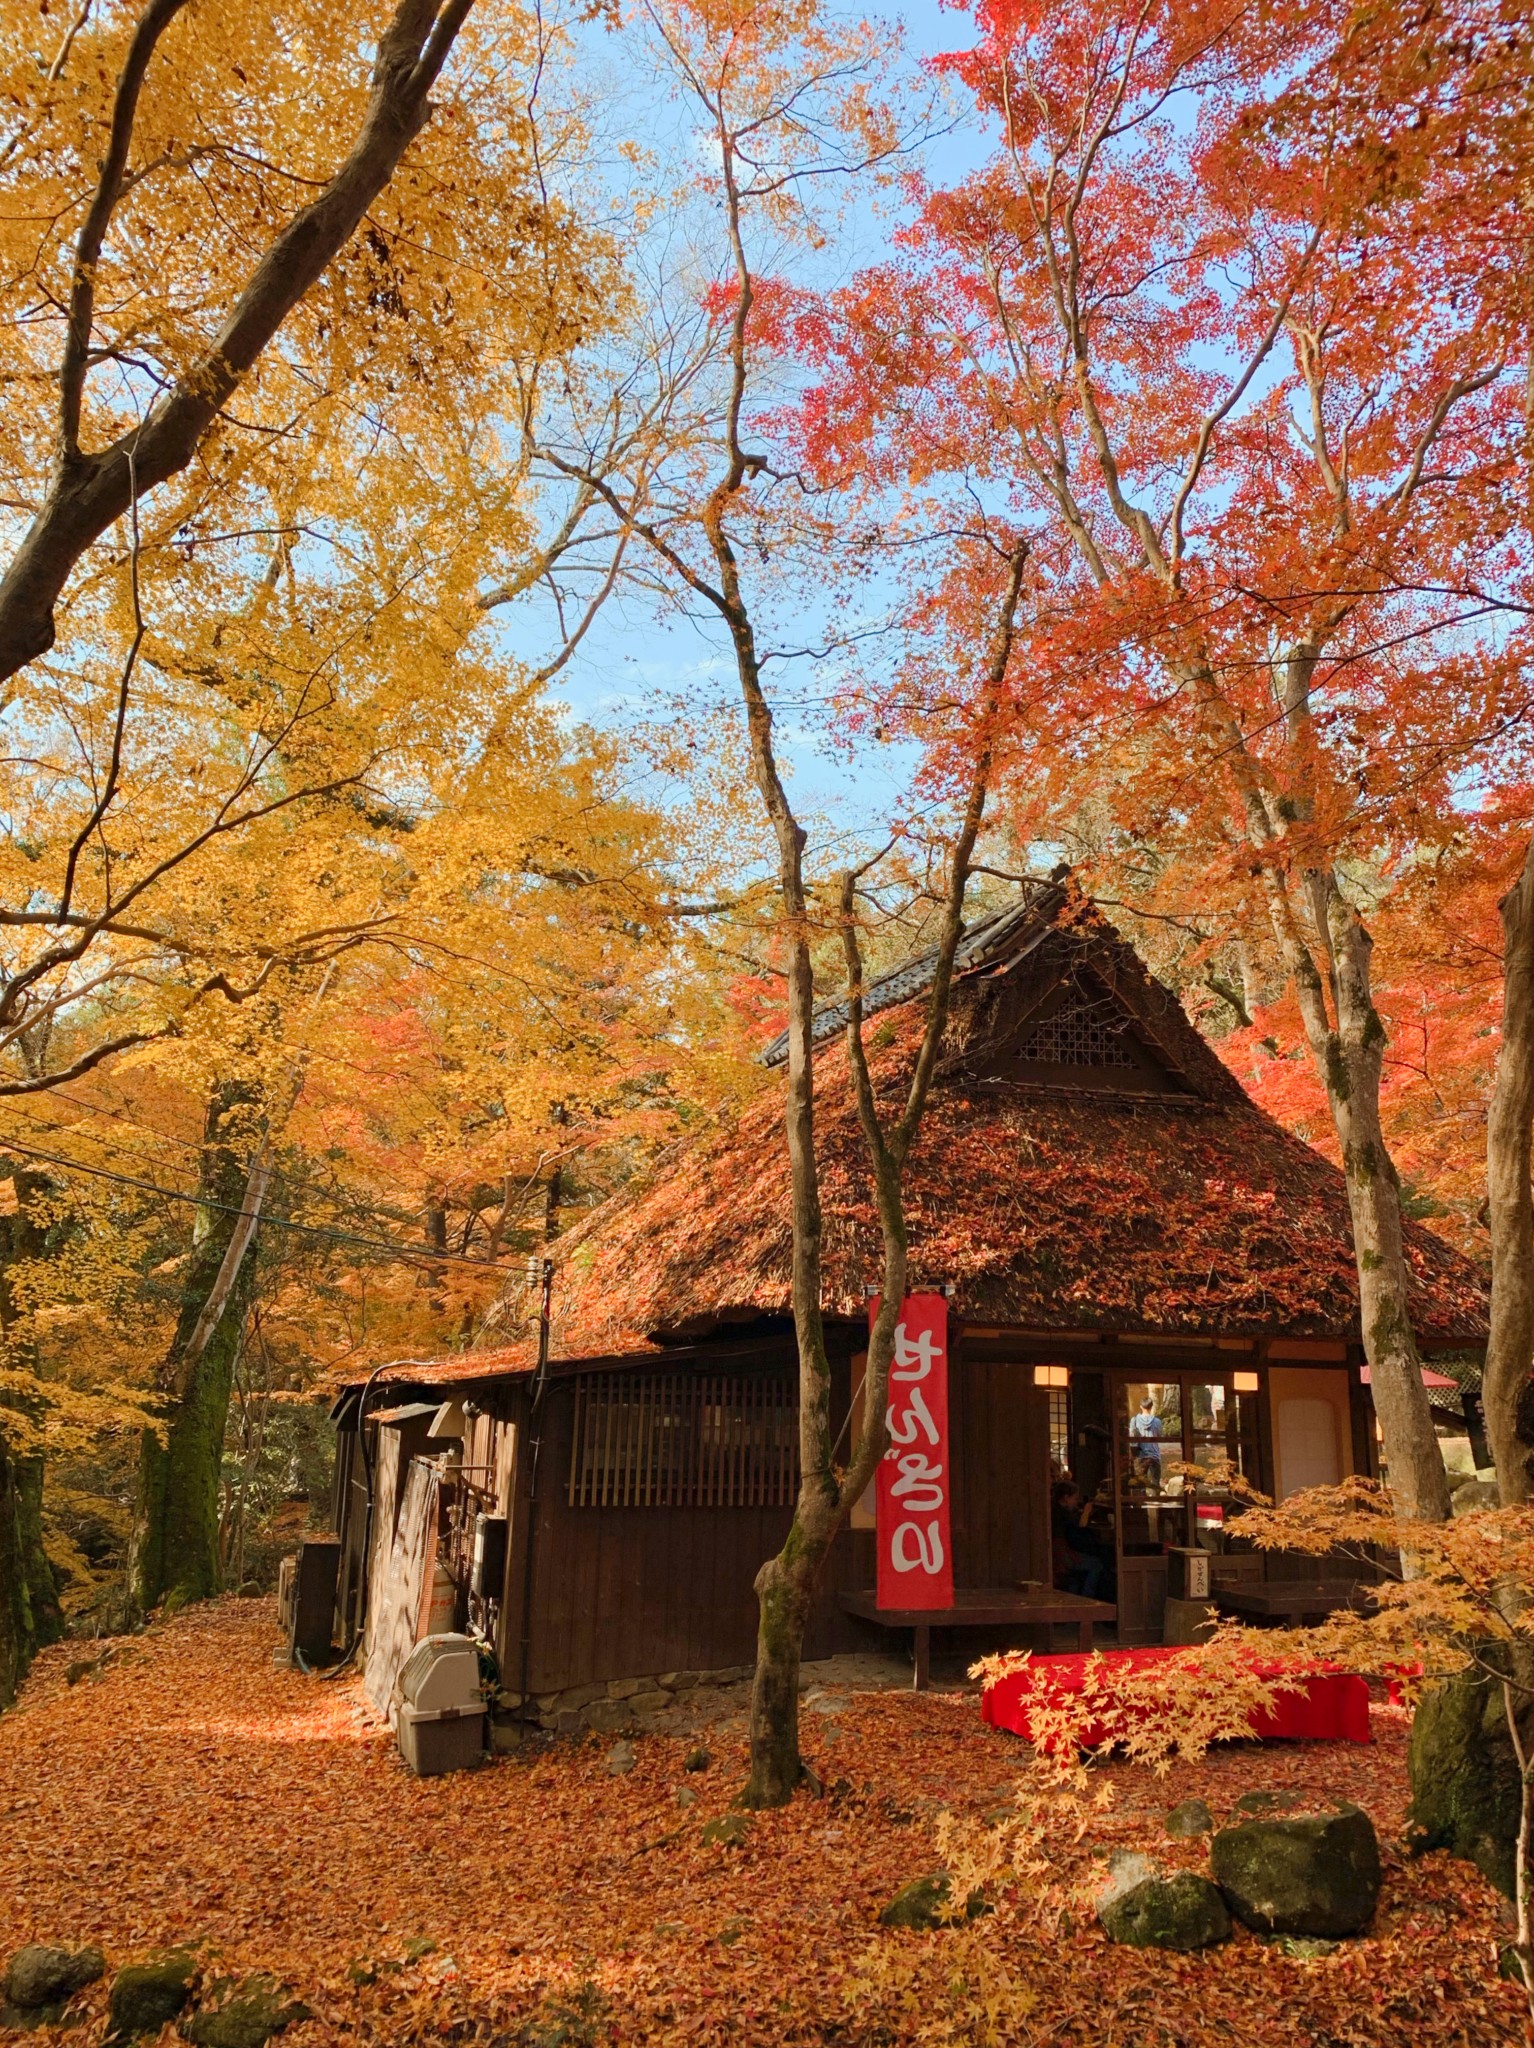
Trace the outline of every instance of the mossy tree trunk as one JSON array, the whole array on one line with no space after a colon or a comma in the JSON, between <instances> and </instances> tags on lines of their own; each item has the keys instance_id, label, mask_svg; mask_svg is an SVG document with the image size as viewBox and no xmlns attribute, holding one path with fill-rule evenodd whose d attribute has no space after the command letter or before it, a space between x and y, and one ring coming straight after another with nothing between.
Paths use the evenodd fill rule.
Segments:
<instances>
[{"instance_id":1,"label":"mossy tree trunk","mask_svg":"<svg viewBox=\"0 0 1534 2048\"><path fill-rule=\"evenodd\" d=\"M62 1636L64 1624L57 1579L45 1548L43 1526L44 1460L40 1452L24 1448L16 1440L21 1433L14 1425L9 1435L0 1426L0 1708L9 1704L37 1649ZM0 1330L10 1345L18 1314L13 1268L19 1263L47 1257L53 1237L47 1220L37 1213L37 1203L50 1186L46 1176L19 1169L12 1177L17 1202L11 1214L0 1218ZM41 1408L22 1393L0 1396L0 1424L8 1406L21 1422L37 1422Z\"/></svg>"},{"instance_id":2,"label":"mossy tree trunk","mask_svg":"<svg viewBox=\"0 0 1534 2048\"><path fill-rule=\"evenodd\" d=\"M141 1439L137 1512L131 1567L131 1596L139 1610L211 1596L220 1590L219 1482L234 1370L254 1283L254 1229L268 1170L254 1087L242 1082L223 1082L212 1092L206 1118L200 1180L201 1200L174 1338L160 1372L159 1406L163 1434L146 1431Z\"/></svg>"},{"instance_id":3,"label":"mossy tree trunk","mask_svg":"<svg viewBox=\"0 0 1534 2048\"><path fill-rule=\"evenodd\" d=\"M0 1709L10 1704L37 1648L57 1639L64 1630L56 1579L43 1542L42 1507L44 1465L41 1455L19 1455L0 1431Z\"/></svg>"},{"instance_id":4,"label":"mossy tree trunk","mask_svg":"<svg viewBox=\"0 0 1534 2048\"><path fill-rule=\"evenodd\" d=\"M1521 1790L1518 1765L1508 1725L1503 1685L1487 1673L1473 1668L1431 1688L1418 1704L1407 1754L1412 1793L1407 1819L1408 1839L1416 1852L1442 1848L1472 1863L1510 1899L1515 1893L1517 1843L1521 1813ZM1534 1701L1527 1701L1519 1720L1526 1749L1534 1739Z\"/></svg>"},{"instance_id":5,"label":"mossy tree trunk","mask_svg":"<svg viewBox=\"0 0 1534 2048\"><path fill-rule=\"evenodd\" d=\"M1500 904L1504 936L1504 1021L1487 1131L1488 1216L1492 1251L1491 1318L1483 1381L1487 1430L1502 1505L1525 1506L1534 1495L1534 1203L1531 1197L1531 1143L1534 1139L1534 848L1531 842L1519 879ZM1517 1730L1526 1758L1534 1754L1534 1646L1518 1644L1505 1651L1514 1685L1507 1689L1487 1674L1470 1672L1434 1688L1421 1702L1414 1723L1408 1760L1413 1798L1408 1818L1422 1847L1442 1846L1474 1863L1511 1898L1516 1894L1518 1839L1524 1804L1519 1762L1508 1718L1511 1701L1522 1701ZM1501 1596L1510 1616L1527 1595L1510 1581ZM1525 1891L1534 1878L1526 1867Z\"/></svg>"}]
</instances>

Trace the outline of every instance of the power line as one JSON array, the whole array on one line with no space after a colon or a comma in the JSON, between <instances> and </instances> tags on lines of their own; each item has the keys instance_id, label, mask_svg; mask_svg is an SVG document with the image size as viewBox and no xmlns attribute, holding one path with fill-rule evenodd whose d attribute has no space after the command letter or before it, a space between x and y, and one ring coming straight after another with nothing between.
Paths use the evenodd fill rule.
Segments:
<instances>
[{"instance_id":1,"label":"power line","mask_svg":"<svg viewBox=\"0 0 1534 2048\"><path fill-rule=\"evenodd\" d=\"M201 1155L205 1148L201 1141L163 1130L121 1110L102 1104L93 1104L56 1089L50 1091L51 1098L68 1103L89 1117L100 1116L123 1122L131 1128L163 1142ZM309 1193L337 1207L355 1206L355 1199L344 1187L328 1186L308 1177L293 1174L274 1166L270 1171L270 1178L288 1187ZM39 1128L61 1134L71 1134L79 1129L79 1125L64 1125L29 1112L14 1101L3 1104L4 1113L18 1114ZM148 1148L134 1147L139 1157L151 1157Z\"/></svg>"},{"instance_id":2,"label":"power line","mask_svg":"<svg viewBox=\"0 0 1534 2048\"><path fill-rule=\"evenodd\" d=\"M328 1226L311 1224L267 1214L260 1219L273 1227L370 1250L432 1267L450 1264L468 1266L478 1272L510 1273L513 1268L444 1251L419 1250L383 1240L375 1240ZM0 1152L11 1152L33 1159L175 1201L237 1217L247 1213L243 1208L83 1163L26 1146L0 1136Z\"/></svg>"}]
</instances>

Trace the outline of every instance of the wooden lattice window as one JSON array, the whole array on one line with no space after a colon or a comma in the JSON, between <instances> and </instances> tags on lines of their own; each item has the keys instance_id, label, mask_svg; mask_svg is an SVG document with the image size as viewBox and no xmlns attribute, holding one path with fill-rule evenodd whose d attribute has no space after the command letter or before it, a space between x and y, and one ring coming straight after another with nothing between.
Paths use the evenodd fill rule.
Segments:
<instances>
[{"instance_id":1,"label":"wooden lattice window","mask_svg":"<svg viewBox=\"0 0 1534 2048\"><path fill-rule=\"evenodd\" d=\"M767 1374L694 1374L639 1372L584 1374L577 1377L568 1500L571 1507L776 1507L793 1505L798 1483L796 1387L791 1379Z\"/></svg>"},{"instance_id":2,"label":"wooden lattice window","mask_svg":"<svg viewBox=\"0 0 1534 2048\"><path fill-rule=\"evenodd\" d=\"M1020 1059L1062 1066L1131 1068L1136 1064L1127 1046L1124 1025L1109 1006L1073 990L1055 1010L1024 1033L1017 1048Z\"/></svg>"},{"instance_id":3,"label":"wooden lattice window","mask_svg":"<svg viewBox=\"0 0 1534 2048\"><path fill-rule=\"evenodd\" d=\"M1062 1473L1070 1470L1072 1462L1070 1419L1070 1397L1068 1389L1052 1389L1048 1391L1050 1450L1052 1462Z\"/></svg>"}]
</instances>

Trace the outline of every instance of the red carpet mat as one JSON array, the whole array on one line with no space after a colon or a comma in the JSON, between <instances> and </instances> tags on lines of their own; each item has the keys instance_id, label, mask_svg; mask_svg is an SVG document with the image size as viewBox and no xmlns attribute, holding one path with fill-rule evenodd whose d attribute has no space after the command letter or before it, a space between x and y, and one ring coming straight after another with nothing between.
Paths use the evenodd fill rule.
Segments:
<instances>
[{"instance_id":1,"label":"red carpet mat","mask_svg":"<svg viewBox=\"0 0 1534 2048\"><path fill-rule=\"evenodd\" d=\"M1363 1678L1354 1674L1317 1669L1307 1672L1303 1690L1277 1692L1269 1710L1254 1713L1250 1726L1254 1738L1370 1742L1368 1688ZM1030 1739L1030 1701L1045 1697L1057 1699L1083 1693L1090 1656L1076 1655L1034 1656L1022 1670L989 1686L982 1697L982 1716L987 1723ZM1107 1671L1143 1668L1187 1653L1175 1647L1149 1646L1096 1653ZM1277 1677L1295 1669L1291 1662L1254 1660L1252 1670L1261 1678ZM1082 1747L1094 1747L1104 1739L1104 1730L1090 1723L1081 1736Z\"/></svg>"}]
</instances>

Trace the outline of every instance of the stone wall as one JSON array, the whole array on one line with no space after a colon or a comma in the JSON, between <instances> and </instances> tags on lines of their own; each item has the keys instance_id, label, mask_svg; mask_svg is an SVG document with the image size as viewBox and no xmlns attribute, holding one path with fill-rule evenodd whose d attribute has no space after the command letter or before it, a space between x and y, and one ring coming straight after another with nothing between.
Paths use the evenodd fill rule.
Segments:
<instances>
[{"instance_id":1,"label":"stone wall","mask_svg":"<svg viewBox=\"0 0 1534 2048\"><path fill-rule=\"evenodd\" d=\"M648 1716L676 1704L680 1696L699 1687L731 1685L751 1677L750 1664L705 1671L676 1671L588 1684L558 1692L529 1696L503 1690L497 1702L501 1713L515 1715L524 1722L535 1720L545 1731L569 1734L588 1729L600 1733L618 1733L640 1724Z\"/></svg>"}]
</instances>

